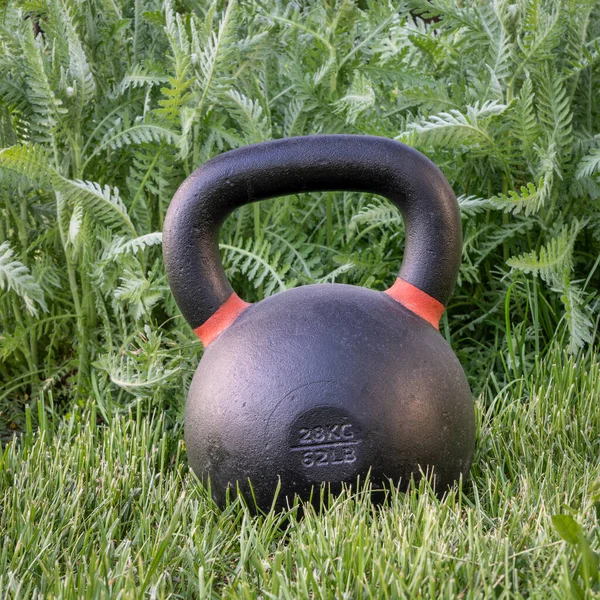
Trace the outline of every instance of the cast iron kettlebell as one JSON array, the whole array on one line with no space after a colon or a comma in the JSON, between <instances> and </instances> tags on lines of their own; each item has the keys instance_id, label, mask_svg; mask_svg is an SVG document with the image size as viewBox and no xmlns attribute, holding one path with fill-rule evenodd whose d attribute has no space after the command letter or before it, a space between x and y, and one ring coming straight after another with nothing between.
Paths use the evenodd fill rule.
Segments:
<instances>
[{"instance_id":1,"label":"cast iron kettlebell","mask_svg":"<svg viewBox=\"0 0 600 600\"><path fill-rule=\"evenodd\" d=\"M433 471L437 491L443 491L469 469L475 440L474 405L466 378L458 360L438 330L438 323L455 284L461 257L461 225L458 204L446 179L429 159L406 145L380 137L352 135L318 135L270 141L230 151L208 161L184 181L172 200L164 224L164 256L169 282L179 308L206 348L192 382L186 406L185 437L189 463L200 479L209 480L214 498L223 506L228 486L252 501L249 480L258 508L269 509L280 479L279 507L296 494L307 500L314 486L327 481L334 492L370 472L372 483L405 487L422 472ZM217 232L228 214L239 206L264 199L306 192L337 190L371 192L388 198L402 211L407 241L401 270L395 284L385 293L339 283L309 285L279 293L252 305L241 300L230 286L220 260Z\"/></svg>"}]
</instances>

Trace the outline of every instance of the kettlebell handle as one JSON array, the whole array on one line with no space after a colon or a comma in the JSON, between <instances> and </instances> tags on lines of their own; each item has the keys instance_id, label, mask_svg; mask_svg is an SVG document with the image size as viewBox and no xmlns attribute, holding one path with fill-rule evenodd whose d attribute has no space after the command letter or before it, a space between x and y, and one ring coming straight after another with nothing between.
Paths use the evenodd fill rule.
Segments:
<instances>
[{"instance_id":1,"label":"kettlebell handle","mask_svg":"<svg viewBox=\"0 0 600 600\"><path fill-rule=\"evenodd\" d=\"M430 303L434 312L439 308L438 321L452 293L460 266L462 239L459 207L452 189L440 170L425 156L407 145L382 137L355 135L314 135L269 141L229 151L210 160L193 172L181 185L170 204L164 223L163 250L168 279L176 301L184 316L206 344L236 318L248 305L237 297L228 281L220 259L218 239L219 228L229 213L246 204L274 197L317 191L352 191L373 193L386 197L400 209L405 224L406 238L403 263L396 284L387 292L404 304L401 296L412 297L413 308L423 302ZM210 320L212 334L202 335L203 326ZM410 309L410 298L405 302Z\"/></svg>"}]
</instances>

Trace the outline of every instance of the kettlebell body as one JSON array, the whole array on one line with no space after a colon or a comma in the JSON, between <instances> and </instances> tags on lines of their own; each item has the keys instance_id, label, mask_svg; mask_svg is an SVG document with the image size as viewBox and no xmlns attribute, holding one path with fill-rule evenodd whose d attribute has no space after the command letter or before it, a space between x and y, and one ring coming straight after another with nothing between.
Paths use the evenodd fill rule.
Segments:
<instances>
[{"instance_id":1,"label":"kettlebell body","mask_svg":"<svg viewBox=\"0 0 600 600\"><path fill-rule=\"evenodd\" d=\"M460 218L454 194L437 168L421 154L401 144L377 137L324 135L273 141L228 152L206 163L184 182L171 204L165 223L163 244L168 277L180 309L207 347L189 389L185 419L186 447L190 465L202 480L209 481L214 498L223 506L228 489L238 490L261 509L269 509L279 485L279 508L294 497L319 499L314 487L326 482L334 493L368 475L375 487L393 484L403 489L423 472L432 473L437 491L442 492L469 470L475 439L473 400L461 365L436 327L454 284L460 259ZM245 203L284 194L333 189L369 191L389 197L402 210L408 235L400 278L384 293L344 284L315 284L282 292L251 306L237 297L227 282L219 259L217 230L229 211Z\"/></svg>"}]
</instances>

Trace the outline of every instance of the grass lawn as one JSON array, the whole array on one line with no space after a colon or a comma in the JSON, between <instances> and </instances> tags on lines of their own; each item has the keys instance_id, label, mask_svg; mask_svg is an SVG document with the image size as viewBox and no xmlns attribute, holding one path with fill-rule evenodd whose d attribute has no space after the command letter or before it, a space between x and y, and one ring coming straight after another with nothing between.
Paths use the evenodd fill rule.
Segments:
<instances>
[{"instance_id":1,"label":"grass lawn","mask_svg":"<svg viewBox=\"0 0 600 600\"><path fill-rule=\"evenodd\" d=\"M99 416L94 406L78 409L54 428L41 412L40 428L9 444L0 457L0 598L50 597L323 598L541 598L600 597L595 555L591 550L600 540L598 523L600 434L600 371L597 353L573 358L557 347L532 368L531 377L515 379L504 389L496 391L491 381L477 400L478 442L470 478L441 501L423 483L409 494L392 493L386 505L374 509L365 493L343 495L319 515L308 507L302 519L291 513L253 516L236 501L220 512L188 470L181 430L167 430L162 415L144 416L140 403L125 413Z\"/></svg>"}]
</instances>

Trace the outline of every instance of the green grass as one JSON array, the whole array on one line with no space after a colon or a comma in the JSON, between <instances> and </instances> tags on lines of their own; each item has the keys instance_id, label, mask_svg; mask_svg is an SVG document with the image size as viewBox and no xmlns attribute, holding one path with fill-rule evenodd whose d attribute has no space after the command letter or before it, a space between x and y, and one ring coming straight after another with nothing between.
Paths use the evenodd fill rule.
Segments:
<instances>
[{"instance_id":1,"label":"green grass","mask_svg":"<svg viewBox=\"0 0 600 600\"><path fill-rule=\"evenodd\" d=\"M600 597L598 575L593 576L594 554L581 549L600 545L599 525L600 369L597 353L572 357L555 346L533 370L533 374L494 392L491 381L477 399L478 441L471 477L443 500L436 499L425 482L408 494L392 493L384 507L374 509L365 493L348 493L336 499L319 515L308 507L302 520L295 513L254 516L237 501L220 512L187 468L181 429L166 427L163 415L145 416L140 403L119 414L112 414L111 404L101 419L93 402L53 424L45 416L52 408L38 404L39 431L30 428L6 447L0 458L0 598L50 597L323 598L541 598ZM562 540L552 522L553 514L571 515L562 522L572 526L573 545ZM579 565L587 555L589 567L586 575ZM583 536L576 529L576 522L583 526Z\"/></svg>"}]
</instances>

